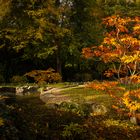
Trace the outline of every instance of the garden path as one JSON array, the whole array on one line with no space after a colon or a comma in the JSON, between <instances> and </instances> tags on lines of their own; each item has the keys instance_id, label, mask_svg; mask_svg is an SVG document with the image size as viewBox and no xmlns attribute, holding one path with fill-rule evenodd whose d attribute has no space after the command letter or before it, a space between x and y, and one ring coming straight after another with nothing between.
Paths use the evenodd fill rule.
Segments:
<instances>
[{"instance_id":1,"label":"garden path","mask_svg":"<svg viewBox=\"0 0 140 140\"><path fill-rule=\"evenodd\" d=\"M48 104L54 103L59 104L62 102L67 101L65 102L70 102L71 100L71 99L70 95L62 93L62 91L65 91L73 89L80 88L84 87L84 85L76 85L78 86L70 87L56 88L47 88L49 89L45 91L41 91L40 98L42 101Z\"/></svg>"}]
</instances>

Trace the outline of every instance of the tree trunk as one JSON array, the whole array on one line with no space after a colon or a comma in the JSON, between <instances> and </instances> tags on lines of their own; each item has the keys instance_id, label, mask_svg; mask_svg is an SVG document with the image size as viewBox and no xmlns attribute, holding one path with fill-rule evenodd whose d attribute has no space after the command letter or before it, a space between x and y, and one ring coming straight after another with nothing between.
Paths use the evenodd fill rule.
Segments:
<instances>
[{"instance_id":1,"label":"tree trunk","mask_svg":"<svg viewBox=\"0 0 140 140\"><path fill-rule=\"evenodd\" d=\"M62 65L60 55L61 48L58 44L57 46L57 51L56 56L57 54L56 58L56 62L57 64L56 63L57 67L56 65L57 71L62 77Z\"/></svg>"}]
</instances>

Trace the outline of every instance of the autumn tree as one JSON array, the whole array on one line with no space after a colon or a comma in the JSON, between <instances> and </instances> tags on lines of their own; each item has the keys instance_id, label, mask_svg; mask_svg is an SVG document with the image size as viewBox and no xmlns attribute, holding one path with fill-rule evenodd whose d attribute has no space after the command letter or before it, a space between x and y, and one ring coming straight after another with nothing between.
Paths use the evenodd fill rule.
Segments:
<instances>
[{"instance_id":1,"label":"autumn tree","mask_svg":"<svg viewBox=\"0 0 140 140\"><path fill-rule=\"evenodd\" d=\"M104 74L107 77L117 76L119 80L119 82L123 83L130 84L140 83L140 72L139 74L140 68L140 35L139 37L140 31L140 18L138 17L121 17L118 15L113 15L115 16L108 17L102 20L105 28L106 26L107 32L105 33L105 37L103 41L100 46L97 47L95 46L83 49L83 55L87 58L92 58L98 61L103 61L105 65L110 65L109 69L106 70ZM139 99L140 99L139 92L140 89L130 90L123 88L118 87L118 82L107 82L105 81L101 83L99 82L94 82L87 85L87 87L89 87L98 90L103 90L117 101L115 105L113 105L113 108L117 110L118 113L125 114L131 118L135 119L136 120L132 122L136 124L137 124L139 113L140 106ZM122 97L120 97L116 94L121 90L125 91L123 95L122 93Z\"/></svg>"},{"instance_id":2,"label":"autumn tree","mask_svg":"<svg viewBox=\"0 0 140 140\"><path fill-rule=\"evenodd\" d=\"M112 64L109 66L111 66L106 72L105 70L105 75L108 77L114 76L116 74L120 80L120 76L125 76L128 83L128 78L126 77L130 76L129 82L131 82L131 78L134 78L135 76L139 76L140 64L140 47L139 49L140 43L139 37L140 29L140 21L139 17L131 18L127 17L121 18L121 17L117 15L118 16L113 16L105 18L103 21L103 23L108 30L105 34L105 37L103 41L100 46L96 47L86 48L83 49L83 53L87 58L91 57L95 57L99 59L97 60L101 60L106 64Z\"/></svg>"}]
</instances>

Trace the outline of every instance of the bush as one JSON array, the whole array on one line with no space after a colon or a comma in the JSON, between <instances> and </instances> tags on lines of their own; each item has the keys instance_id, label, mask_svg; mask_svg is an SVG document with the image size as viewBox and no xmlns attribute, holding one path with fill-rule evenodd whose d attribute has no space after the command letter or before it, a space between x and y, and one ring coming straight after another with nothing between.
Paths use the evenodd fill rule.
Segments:
<instances>
[{"instance_id":1,"label":"bush","mask_svg":"<svg viewBox=\"0 0 140 140\"><path fill-rule=\"evenodd\" d=\"M14 75L16 76L13 76L10 80L11 83L27 83L28 81L26 77L24 76Z\"/></svg>"},{"instance_id":2,"label":"bush","mask_svg":"<svg viewBox=\"0 0 140 140\"><path fill-rule=\"evenodd\" d=\"M6 99L7 101L8 97L2 97L1 95L0 100L0 133L1 131L0 135L0 139L4 139L4 140L8 139L13 140L17 140L17 130L15 126L14 125L13 118L12 118L10 113L11 113L14 108L12 105L10 105L6 104Z\"/></svg>"},{"instance_id":3,"label":"bush","mask_svg":"<svg viewBox=\"0 0 140 140\"><path fill-rule=\"evenodd\" d=\"M76 114L79 116L86 116L90 115L91 109L91 105L85 104L80 104L69 102L63 102L59 105L59 109L64 111L71 112L75 113Z\"/></svg>"},{"instance_id":4,"label":"bush","mask_svg":"<svg viewBox=\"0 0 140 140\"><path fill-rule=\"evenodd\" d=\"M92 81L93 80L92 75L93 74L85 73L76 73L75 76L74 76L76 81L86 81L84 82L88 81Z\"/></svg>"},{"instance_id":5,"label":"bush","mask_svg":"<svg viewBox=\"0 0 140 140\"><path fill-rule=\"evenodd\" d=\"M85 81L92 81L93 80L92 75L93 74L85 73L83 74L82 75L82 80Z\"/></svg>"},{"instance_id":6,"label":"bush","mask_svg":"<svg viewBox=\"0 0 140 140\"><path fill-rule=\"evenodd\" d=\"M45 83L52 83L61 81L62 79L61 75L59 73L55 72L55 70L51 68L50 68L46 70L34 70L25 74L26 77L33 78L35 82L40 84Z\"/></svg>"},{"instance_id":7,"label":"bush","mask_svg":"<svg viewBox=\"0 0 140 140\"><path fill-rule=\"evenodd\" d=\"M76 139L80 138L81 140L81 136L85 136L83 134L87 131L85 130L84 130L83 126L82 126L77 123L72 123L74 122L70 123L69 125L65 125L64 129L62 133L62 135L64 138L71 139Z\"/></svg>"}]
</instances>

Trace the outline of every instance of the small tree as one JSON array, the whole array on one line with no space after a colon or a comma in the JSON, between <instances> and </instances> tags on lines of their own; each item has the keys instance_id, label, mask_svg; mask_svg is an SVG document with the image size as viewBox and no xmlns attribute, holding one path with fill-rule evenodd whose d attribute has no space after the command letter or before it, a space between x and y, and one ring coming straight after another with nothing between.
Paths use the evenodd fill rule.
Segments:
<instances>
[{"instance_id":1,"label":"small tree","mask_svg":"<svg viewBox=\"0 0 140 140\"><path fill-rule=\"evenodd\" d=\"M96 47L84 48L83 50L83 54L86 58L90 58L92 57L95 59L102 61L106 64L110 64L111 68L110 66L108 70L106 70L104 74L108 77L112 76L117 75L120 82L124 81L129 84L136 83L140 83L140 47L140 18L138 17L131 18L129 17L121 18L121 17L117 15L118 16L113 16L105 18L103 21L103 23L107 29L107 32L105 33L105 37L103 41L100 46ZM113 84L109 82L95 83L95 82L90 84L87 86L98 90L105 90L110 96L118 100L118 106L114 106L114 108L118 111L124 111L122 110L124 109L120 108L120 104L124 106L125 111L129 111L128 115L129 115L138 120L138 116L140 115L136 112L140 110L140 105L139 100L140 98L139 93L140 89L129 91L125 90L125 93L121 96L123 97L118 97L113 93L117 93L117 90L120 90L120 88L116 87L117 83ZM123 79L120 77L124 77Z\"/></svg>"},{"instance_id":2,"label":"small tree","mask_svg":"<svg viewBox=\"0 0 140 140\"><path fill-rule=\"evenodd\" d=\"M140 31L140 18L138 17L132 18L128 17L122 18L121 17L117 15L118 16L113 16L103 19L103 23L108 31L105 33L105 37L103 41L100 46L96 47L85 48L83 49L83 53L86 58L94 57L101 61L102 61L107 64L111 64L111 67L104 73L108 78L117 74L117 76L121 82L121 75L126 77L125 78L127 83L130 83L139 79L138 76L139 76L140 64L140 39L139 41L140 35L139 37ZM130 78L127 77L130 76Z\"/></svg>"},{"instance_id":3,"label":"small tree","mask_svg":"<svg viewBox=\"0 0 140 140\"><path fill-rule=\"evenodd\" d=\"M50 68L46 70L32 70L32 71L25 74L25 77L29 78L27 77L33 78L36 83L40 84L47 83L60 82L62 79L61 75L59 73L55 72L55 70L51 68Z\"/></svg>"}]
</instances>

